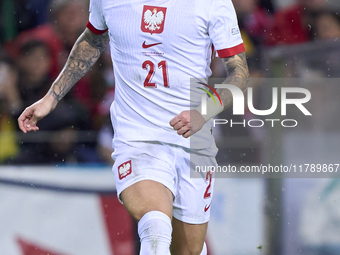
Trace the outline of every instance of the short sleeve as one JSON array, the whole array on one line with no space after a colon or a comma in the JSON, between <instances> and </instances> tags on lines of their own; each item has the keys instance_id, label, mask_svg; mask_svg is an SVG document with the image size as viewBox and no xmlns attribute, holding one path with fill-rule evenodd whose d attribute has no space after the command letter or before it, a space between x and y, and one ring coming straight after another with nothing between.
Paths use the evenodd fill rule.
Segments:
<instances>
[{"instance_id":1,"label":"short sleeve","mask_svg":"<svg viewBox=\"0 0 340 255\"><path fill-rule=\"evenodd\" d=\"M241 53L245 51L245 49L241 35L235 10L231 0L214 0L209 15L208 32L214 46L217 51L219 57L222 58L230 57L237 54Z\"/></svg>"},{"instance_id":2,"label":"short sleeve","mask_svg":"<svg viewBox=\"0 0 340 255\"><path fill-rule=\"evenodd\" d=\"M89 21L87 24L87 28L91 30L90 31L96 34L102 34L106 32L108 30L106 25L105 20L102 9L102 0L90 0L90 9L89 7L90 12Z\"/></svg>"}]
</instances>

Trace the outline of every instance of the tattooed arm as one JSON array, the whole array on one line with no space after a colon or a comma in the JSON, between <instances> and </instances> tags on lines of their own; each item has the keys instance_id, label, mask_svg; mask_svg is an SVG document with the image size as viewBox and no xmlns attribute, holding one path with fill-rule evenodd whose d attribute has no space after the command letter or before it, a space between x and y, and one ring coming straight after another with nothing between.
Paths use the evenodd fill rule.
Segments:
<instances>
[{"instance_id":1,"label":"tattooed arm","mask_svg":"<svg viewBox=\"0 0 340 255\"><path fill-rule=\"evenodd\" d=\"M106 32L101 35L96 35L86 28L84 32L78 39L75 44L63 69L57 79L56 79L48 93L54 97L57 102L59 102L75 84L78 81L86 74L98 59L104 50L108 42L108 33Z\"/></svg>"},{"instance_id":2,"label":"tattooed arm","mask_svg":"<svg viewBox=\"0 0 340 255\"><path fill-rule=\"evenodd\" d=\"M211 98L210 105L207 108L208 113L203 116L199 109L188 111L184 111L175 117L170 121L170 125L176 130L178 134L186 138L199 131L207 121L215 116L219 113L227 108L231 105L233 99L231 92L227 89L216 89L221 98L223 106L217 105L216 107ZM247 64L245 52L239 54L225 59L225 62L228 76L224 83L234 85L238 87L243 91L246 90L249 77L248 65Z\"/></svg>"},{"instance_id":3,"label":"tattooed arm","mask_svg":"<svg viewBox=\"0 0 340 255\"><path fill-rule=\"evenodd\" d=\"M227 73L227 78L224 82L225 84L229 84L234 85L238 87L244 92L247 88L247 86L249 78L249 72L245 52L241 53L228 58L225 58L225 62ZM233 100L232 95L229 89L217 89L217 91L220 96L223 103L224 110L229 107L232 103Z\"/></svg>"},{"instance_id":4,"label":"tattooed arm","mask_svg":"<svg viewBox=\"0 0 340 255\"><path fill-rule=\"evenodd\" d=\"M82 35L79 37L74 46L63 69L53 84L45 97L27 108L25 110L18 119L18 123L21 130L25 133L29 131L36 131L40 129L36 125L37 122L51 112L55 108L57 104L78 81L88 72L98 59L104 50L109 40L108 33L106 32L100 35L96 35L86 28Z\"/></svg>"}]
</instances>

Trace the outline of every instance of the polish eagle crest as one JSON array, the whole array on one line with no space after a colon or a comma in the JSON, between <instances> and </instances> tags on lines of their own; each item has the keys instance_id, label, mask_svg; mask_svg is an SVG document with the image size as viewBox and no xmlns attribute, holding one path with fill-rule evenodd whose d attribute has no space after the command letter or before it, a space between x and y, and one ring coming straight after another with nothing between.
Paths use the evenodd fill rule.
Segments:
<instances>
[{"instance_id":1,"label":"polish eagle crest","mask_svg":"<svg viewBox=\"0 0 340 255\"><path fill-rule=\"evenodd\" d=\"M152 12L149 9L145 11L144 15L145 29L149 29L151 31L159 30L161 28L160 26L164 20L164 15L163 11L158 11L158 13L156 8L154 8Z\"/></svg>"}]
</instances>

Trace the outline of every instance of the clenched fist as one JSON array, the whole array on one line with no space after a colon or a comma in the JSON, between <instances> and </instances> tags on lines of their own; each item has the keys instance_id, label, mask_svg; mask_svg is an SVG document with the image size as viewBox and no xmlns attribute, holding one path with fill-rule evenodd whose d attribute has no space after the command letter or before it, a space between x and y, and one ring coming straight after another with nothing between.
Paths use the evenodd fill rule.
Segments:
<instances>
[{"instance_id":1,"label":"clenched fist","mask_svg":"<svg viewBox=\"0 0 340 255\"><path fill-rule=\"evenodd\" d=\"M175 117L170 121L170 125L175 129L173 130L177 130L178 135L181 135L186 138L190 137L193 134L197 132L202 128L206 121L205 120L201 114L196 110L191 110L189 111L184 111Z\"/></svg>"}]
</instances>

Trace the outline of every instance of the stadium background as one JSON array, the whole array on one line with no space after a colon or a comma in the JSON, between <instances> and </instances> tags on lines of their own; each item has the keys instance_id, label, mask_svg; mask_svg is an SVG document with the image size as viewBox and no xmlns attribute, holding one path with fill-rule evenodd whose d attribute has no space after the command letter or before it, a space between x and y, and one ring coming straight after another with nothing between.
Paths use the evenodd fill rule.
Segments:
<instances>
[{"instance_id":1,"label":"stadium background","mask_svg":"<svg viewBox=\"0 0 340 255\"><path fill-rule=\"evenodd\" d=\"M135 231L136 226L116 199L110 159L112 131L109 120L109 107L114 95L114 84L112 68L108 50L104 53L99 62L76 86L65 98L54 112L40 123L41 132L23 135L17 128L16 119L24 108L38 99L44 94L62 67L74 42L84 28L88 17L88 1L44 0L0 0L0 255L40 255L44 254L75 255L137 254L138 240ZM262 93L257 93L258 102L268 101L261 79L296 79L318 83L313 87L312 120L289 132L282 128L270 129L224 128L216 131L216 140L220 149L218 159L220 163L266 163L277 164L294 162L303 163L339 163L339 147L340 142L338 117L340 102L337 87L340 70L340 16L338 12L340 5L337 0L233 0L246 47L253 87ZM217 179L207 239L210 255L240 254L253 255L293 255L297 254L318 255L340 254L340 183L338 179L298 178L272 178L233 179L225 177ZM226 75L221 67L221 60L215 59L212 66L214 77L222 77ZM229 118L231 113L227 112L221 118Z\"/></svg>"}]
</instances>

